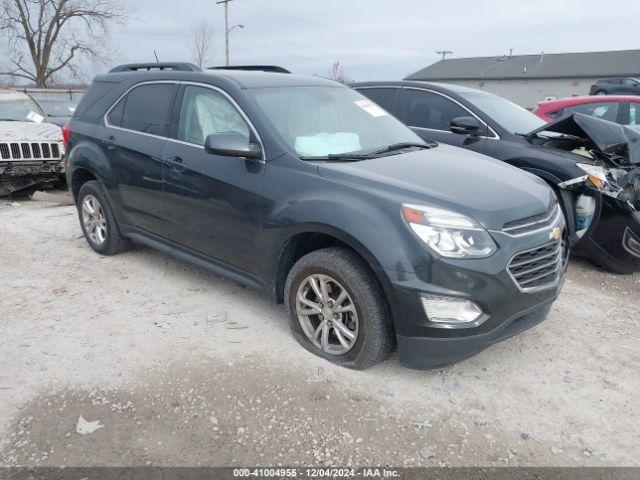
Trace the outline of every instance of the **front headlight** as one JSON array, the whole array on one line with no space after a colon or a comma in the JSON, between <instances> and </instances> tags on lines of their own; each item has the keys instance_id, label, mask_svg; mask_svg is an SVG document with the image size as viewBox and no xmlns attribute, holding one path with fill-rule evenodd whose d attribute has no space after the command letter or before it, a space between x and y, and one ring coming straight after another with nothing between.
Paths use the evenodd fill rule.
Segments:
<instances>
[{"instance_id":1,"label":"front headlight","mask_svg":"<svg viewBox=\"0 0 640 480\"><path fill-rule=\"evenodd\" d=\"M607 181L607 177L606 170L602 167L597 165L577 163L575 164L586 173L589 179L598 189L602 189L606 185Z\"/></svg>"},{"instance_id":2,"label":"front headlight","mask_svg":"<svg viewBox=\"0 0 640 480\"><path fill-rule=\"evenodd\" d=\"M491 256L497 250L497 246L487 231L480 225L469 217L447 210L423 206L406 204L401 207L403 217L415 234L426 244L442 256L450 258L483 258Z\"/></svg>"}]
</instances>

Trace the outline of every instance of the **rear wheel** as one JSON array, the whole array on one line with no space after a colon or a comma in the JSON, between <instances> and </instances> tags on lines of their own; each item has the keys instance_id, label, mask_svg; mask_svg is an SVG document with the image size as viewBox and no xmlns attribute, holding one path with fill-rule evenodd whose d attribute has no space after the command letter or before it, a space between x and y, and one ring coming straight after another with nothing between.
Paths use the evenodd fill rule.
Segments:
<instances>
[{"instance_id":1,"label":"rear wheel","mask_svg":"<svg viewBox=\"0 0 640 480\"><path fill-rule=\"evenodd\" d=\"M77 203L81 227L88 244L97 252L106 255L114 255L128 249L132 242L121 235L113 210L100 184L96 181L88 181L81 186L78 196Z\"/></svg>"},{"instance_id":2,"label":"rear wheel","mask_svg":"<svg viewBox=\"0 0 640 480\"><path fill-rule=\"evenodd\" d=\"M365 369L384 359L391 349L393 341L393 331L384 296L375 278L364 261L351 251L341 248L327 248L310 253L299 260L290 271L285 287L285 296L292 332L302 346L313 353L348 368Z\"/></svg>"},{"instance_id":3,"label":"rear wheel","mask_svg":"<svg viewBox=\"0 0 640 480\"><path fill-rule=\"evenodd\" d=\"M596 93L597 96L602 96L607 95L607 92L603 90L598 90Z\"/></svg>"}]
</instances>

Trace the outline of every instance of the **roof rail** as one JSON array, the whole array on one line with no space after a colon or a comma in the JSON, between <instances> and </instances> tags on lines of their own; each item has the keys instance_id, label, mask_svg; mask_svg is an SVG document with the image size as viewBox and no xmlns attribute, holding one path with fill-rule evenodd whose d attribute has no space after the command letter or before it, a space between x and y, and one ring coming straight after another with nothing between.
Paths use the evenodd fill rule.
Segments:
<instances>
[{"instance_id":1,"label":"roof rail","mask_svg":"<svg viewBox=\"0 0 640 480\"><path fill-rule=\"evenodd\" d=\"M128 64L120 65L112 69L109 73L145 71L154 71L158 70L162 71L166 70L171 71L190 71L194 72L201 71L200 68L193 64L185 62L157 62L151 63Z\"/></svg>"},{"instance_id":2,"label":"roof rail","mask_svg":"<svg viewBox=\"0 0 640 480\"><path fill-rule=\"evenodd\" d=\"M247 65L243 66L223 66L209 67L208 70L230 70L253 71L258 71L278 73L291 74L291 72L283 67L272 65Z\"/></svg>"}]
</instances>

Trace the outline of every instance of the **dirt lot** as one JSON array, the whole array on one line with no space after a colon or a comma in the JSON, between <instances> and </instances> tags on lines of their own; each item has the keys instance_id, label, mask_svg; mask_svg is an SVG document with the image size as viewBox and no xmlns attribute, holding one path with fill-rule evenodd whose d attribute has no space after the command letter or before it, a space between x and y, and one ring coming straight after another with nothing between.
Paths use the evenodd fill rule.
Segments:
<instances>
[{"instance_id":1,"label":"dirt lot","mask_svg":"<svg viewBox=\"0 0 640 480\"><path fill-rule=\"evenodd\" d=\"M426 373L404 369L394 358L364 373L337 368L300 348L290 335L283 308L244 288L146 248L106 259L93 253L82 238L74 208L67 197L39 194L34 201L18 203L0 202L0 269L3 287L0 306L0 465L58 465L75 466L116 465L381 465L482 466L611 465L640 466L637 450L639 443L640 393L640 276L619 277L602 272L585 262L572 260L568 281L547 322L454 367ZM99 420L105 426L86 436L75 432L80 414L88 421Z\"/></svg>"}]
</instances>

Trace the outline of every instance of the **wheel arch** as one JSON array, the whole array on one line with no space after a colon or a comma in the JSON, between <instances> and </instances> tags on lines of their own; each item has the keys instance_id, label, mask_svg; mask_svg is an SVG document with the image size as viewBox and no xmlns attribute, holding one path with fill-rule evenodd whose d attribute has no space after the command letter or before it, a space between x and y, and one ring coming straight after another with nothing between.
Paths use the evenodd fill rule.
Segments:
<instances>
[{"instance_id":1,"label":"wheel arch","mask_svg":"<svg viewBox=\"0 0 640 480\"><path fill-rule=\"evenodd\" d=\"M281 304L284 300L284 289L287 276L296 261L306 254L319 249L330 247L342 247L351 250L366 263L386 298L388 305L393 315L395 298L390 280L379 262L370 250L358 240L348 233L335 227L319 224L304 224L290 232L278 254L273 269L275 276L273 280L275 300Z\"/></svg>"}]
</instances>

